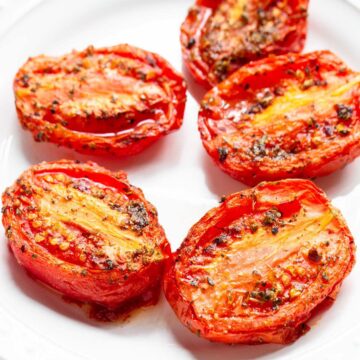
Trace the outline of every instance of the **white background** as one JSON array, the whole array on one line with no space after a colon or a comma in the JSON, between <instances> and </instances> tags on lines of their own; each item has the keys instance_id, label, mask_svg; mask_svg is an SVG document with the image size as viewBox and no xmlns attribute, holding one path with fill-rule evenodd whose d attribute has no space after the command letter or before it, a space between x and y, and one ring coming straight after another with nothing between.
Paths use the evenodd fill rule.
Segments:
<instances>
[{"instance_id":1,"label":"white background","mask_svg":"<svg viewBox=\"0 0 360 360\"><path fill-rule=\"evenodd\" d=\"M0 359L136 359L140 358L175 359L303 359L354 359L360 357L360 272L358 264L345 282L336 303L326 312L313 319L311 331L292 345L230 346L210 343L196 337L181 325L164 299L155 307L136 311L127 323L104 324L93 322L77 307L66 303L59 297L30 279L16 263L8 251L2 229L0 239ZM105 46L126 42L154 51L168 59L178 70L182 70L179 40L179 27L192 0L64 0L52 1L0 0L0 192L30 165L41 161L64 158L85 160L86 157L50 144L38 144L33 141L30 134L22 131L16 118L12 88L12 80L18 67L30 56L42 53L60 55L74 48L81 49L88 45ZM161 140L145 152L129 160L90 158L112 169L123 169L128 172L131 182L144 190L146 196L159 210L160 221L164 227L173 250L177 248L189 229L205 212L216 204L221 195L244 189L244 185L232 179L216 168L203 150L196 125L198 105L192 94L201 95L201 90L189 80L189 93L183 128ZM356 69L360 71L360 16L355 9L341 0L311 0L307 49L331 49ZM356 161L343 170L317 181L343 213L358 243L360 230L360 161Z\"/></svg>"}]
</instances>

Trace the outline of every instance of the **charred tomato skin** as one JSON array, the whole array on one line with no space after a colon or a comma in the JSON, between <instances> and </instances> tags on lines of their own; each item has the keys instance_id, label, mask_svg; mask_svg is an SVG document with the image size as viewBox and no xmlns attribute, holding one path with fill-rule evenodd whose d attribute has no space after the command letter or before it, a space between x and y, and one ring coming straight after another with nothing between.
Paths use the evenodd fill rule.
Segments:
<instances>
[{"instance_id":1,"label":"charred tomato skin","mask_svg":"<svg viewBox=\"0 0 360 360\"><path fill-rule=\"evenodd\" d=\"M35 141L41 142L45 141L73 149L81 153L124 157L137 154L165 135L180 128L182 124L186 99L186 86L182 76L162 57L154 53L126 44L96 49L91 46L82 51L75 51L59 57L53 57L42 55L30 58L19 70L14 79L15 104L19 120L24 128L31 131Z\"/></svg>"},{"instance_id":2,"label":"charred tomato skin","mask_svg":"<svg viewBox=\"0 0 360 360\"><path fill-rule=\"evenodd\" d=\"M24 172L12 186L6 189L2 196L3 208L2 222L8 239L9 246L17 261L31 276L70 299L99 306L112 311L135 301L141 303L156 303L159 293L159 288L164 269L164 264L171 251L163 229L158 223L156 209L145 199L141 190L129 184L126 173L121 171L113 173L92 162L83 163L66 160L48 163L44 162L33 166ZM118 231L129 231L144 238L144 249L147 247L147 252L140 247L134 251L123 252L119 261L116 256L118 249L105 241L111 234L105 229L114 229L114 211L120 212L123 208L128 210L127 221ZM85 213L91 223L93 219L91 212L102 215L94 209L95 205L104 207L106 215L101 220L105 227L99 221L92 234L91 227L81 216ZM76 207L69 218L66 205L59 206L60 202ZM52 209L50 218L44 211L44 199ZM77 196L85 200L77 205L75 203ZM60 193L52 192L55 187L59 188ZM59 194L68 194L60 199ZM114 235L111 240L116 243ZM90 193L95 190L100 193ZM131 227L135 227L134 233Z\"/></svg>"},{"instance_id":3,"label":"charred tomato skin","mask_svg":"<svg viewBox=\"0 0 360 360\"><path fill-rule=\"evenodd\" d=\"M307 27L307 14L308 0L291 0L274 2L255 0L196 0L195 5L190 8L187 16L181 27L181 33L180 40L184 62L190 72L198 82L209 88L217 84L246 63L273 55L278 55L293 52L299 52L303 49L306 37Z\"/></svg>"},{"instance_id":4,"label":"charred tomato skin","mask_svg":"<svg viewBox=\"0 0 360 360\"><path fill-rule=\"evenodd\" d=\"M186 238L167 264L163 285L166 298L181 322L191 331L201 337L215 342L251 344L272 343L286 344L294 341L310 329L305 322L324 304L335 299L343 280L350 272L355 262L355 247L353 238L341 214L332 206L324 193L309 180L289 179L276 182L264 182L253 188L229 195L220 206L211 210L191 228ZM297 215L303 222L303 234L292 232L287 226L297 226ZM309 235L314 230L318 239L303 239L302 235ZM276 253L270 253L274 246L278 246ZM307 222L313 215L318 220ZM320 223L322 230L316 230ZM256 240L259 235L262 240Z\"/></svg>"},{"instance_id":5,"label":"charred tomato skin","mask_svg":"<svg viewBox=\"0 0 360 360\"><path fill-rule=\"evenodd\" d=\"M360 90L359 73L348 68L345 63L330 51L317 51L306 54L288 54L252 62L244 66L206 94L202 101L198 119L198 126L205 149L219 167L234 178L252 187L262 181L272 181L288 178L312 178L327 175L343 167L360 155L359 139L360 113Z\"/></svg>"}]
</instances>

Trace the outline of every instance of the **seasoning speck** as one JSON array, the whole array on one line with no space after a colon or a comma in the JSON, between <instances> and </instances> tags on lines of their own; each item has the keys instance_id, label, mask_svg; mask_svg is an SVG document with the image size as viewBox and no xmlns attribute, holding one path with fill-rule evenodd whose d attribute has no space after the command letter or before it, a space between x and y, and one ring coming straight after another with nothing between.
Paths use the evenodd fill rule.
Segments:
<instances>
[{"instance_id":1,"label":"seasoning speck","mask_svg":"<svg viewBox=\"0 0 360 360\"><path fill-rule=\"evenodd\" d=\"M209 277L207 277L207 281L210 286L214 286L215 284L213 280Z\"/></svg>"},{"instance_id":2,"label":"seasoning speck","mask_svg":"<svg viewBox=\"0 0 360 360\"><path fill-rule=\"evenodd\" d=\"M275 227L272 227L271 231L273 235L276 235L277 234L279 230L278 227L274 226Z\"/></svg>"},{"instance_id":3,"label":"seasoning speck","mask_svg":"<svg viewBox=\"0 0 360 360\"><path fill-rule=\"evenodd\" d=\"M105 266L107 270L111 270L115 267L114 266L113 262L109 259L108 258L105 262Z\"/></svg>"},{"instance_id":4,"label":"seasoning speck","mask_svg":"<svg viewBox=\"0 0 360 360\"><path fill-rule=\"evenodd\" d=\"M195 40L194 38L190 38L188 42L186 47L187 49L191 49L195 44Z\"/></svg>"},{"instance_id":5,"label":"seasoning speck","mask_svg":"<svg viewBox=\"0 0 360 360\"><path fill-rule=\"evenodd\" d=\"M336 107L337 115L339 119L344 120L348 120L352 117L353 111L352 107L340 104L337 104Z\"/></svg>"},{"instance_id":6,"label":"seasoning speck","mask_svg":"<svg viewBox=\"0 0 360 360\"><path fill-rule=\"evenodd\" d=\"M316 263L320 262L321 258L321 256L318 252L316 248L311 248L308 253L308 256L309 260L315 263Z\"/></svg>"},{"instance_id":7,"label":"seasoning speck","mask_svg":"<svg viewBox=\"0 0 360 360\"><path fill-rule=\"evenodd\" d=\"M220 162L224 162L226 159L228 155L228 149L227 149L223 147L220 147L216 150L218 151L219 159Z\"/></svg>"}]
</instances>

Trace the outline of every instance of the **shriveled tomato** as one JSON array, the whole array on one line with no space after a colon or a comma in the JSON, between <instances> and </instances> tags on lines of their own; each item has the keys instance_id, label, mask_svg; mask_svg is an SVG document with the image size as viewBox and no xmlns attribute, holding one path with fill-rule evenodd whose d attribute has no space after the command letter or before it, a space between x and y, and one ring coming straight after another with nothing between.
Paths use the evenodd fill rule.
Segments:
<instances>
[{"instance_id":1,"label":"shriveled tomato","mask_svg":"<svg viewBox=\"0 0 360 360\"><path fill-rule=\"evenodd\" d=\"M289 179L277 182L263 182L256 187L228 196L220 206L211 210L197 223L192 227L166 272L164 286L166 296L178 317L190 330L207 339L227 343L288 343L295 340L308 329L306 323L315 309L329 297L334 298L343 280L351 270L354 263L355 248L352 236L341 214L330 203L323 192L308 180Z\"/></svg>"},{"instance_id":2,"label":"shriveled tomato","mask_svg":"<svg viewBox=\"0 0 360 360\"><path fill-rule=\"evenodd\" d=\"M186 96L186 87L182 76L174 70L168 62L158 55L129 45L120 45L115 47L95 49L91 46L82 52L75 51L60 57L39 56L29 59L16 75L14 85L17 112L22 125L32 132L36 141L47 141L71 148L83 153L100 154L113 154L119 156L125 156L138 153L164 135L180 127L182 123Z\"/></svg>"},{"instance_id":3,"label":"shriveled tomato","mask_svg":"<svg viewBox=\"0 0 360 360\"><path fill-rule=\"evenodd\" d=\"M346 165L360 154L360 73L352 71L342 61L329 51L318 51L306 54L289 54L253 62L243 67L205 95L203 99L199 116L199 128L205 148L221 169L237 179L252 185L264 180L274 180L292 177L301 177L310 178L328 174Z\"/></svg>"},{"instance_id":4,"label":"shriveled tomato","mask_svg":"<svg viewBox=\"0 0 360 360\"><path fill-rule=\"evenodd\" d=\"M181 28L181 42L184 61L192 74L198 81L208 86L213 86L223 80L234 71L248 62L266 57L273 54L284 54L288 52L300 52L303 48L306 36L308 0L197 0L195 5L191 8Z\"/></svg>"},{"instance_id":5,"label":"shriveled tomato","mask_svg":"<svg viewBox=\"0 0 360 360\"><path fill-rule=\"evenodd\" d=\"M140 299L156 301L165 261L170 253L170 248L162 228L158 222L156 209L145 199L141 190L129 184L125 172L113 173L91 162L81 164L66 160L35 165L23 173L12 187L6 189L3 195L3 222L11 249L18 262L34 277L71 299L99 305L111 310Z\"/></svg>"}]
</instances>

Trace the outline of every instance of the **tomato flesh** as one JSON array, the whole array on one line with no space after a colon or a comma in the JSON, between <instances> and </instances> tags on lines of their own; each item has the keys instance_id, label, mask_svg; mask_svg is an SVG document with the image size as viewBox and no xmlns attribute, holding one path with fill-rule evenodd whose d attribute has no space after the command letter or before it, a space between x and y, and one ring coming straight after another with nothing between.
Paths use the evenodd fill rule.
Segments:
<instances>
[{"instance_id":1,"label":"tomato flesh","mask_svg":"<svg viewBox=\"0 0 360 360\"><path fill-rule=\"evenodd\" d=\"M305 324L315 308L329 297L335 297L340 285L353 266L355 247L351 234L338 210L334 209L323 192L308 180L289 179L277 182L261 183L257 187L229 195L220 206L211 210L197 223L192 227L166 272L164 286L166 296L178 317L192 331L209 340L230 343L287 343L295 340L307 329Z\"/></svg>"},{"instance_id":2,"label":"tomato flesh","mask_svg":"<svg viewBox=\"0 0 360 360\"><path fill-rule=\"evenodd\" d=\"M304 46L307 24L307 12L308 0L285 0L271 1L249 0L220 0L208 1L198 0L190 10L181 28L181 42L183 55L186 65L197 80L208 86L213 86L223 80L237 69L250 61L261 59L273 54L283 54L289 52L300 52Z\"/></svg>"},{"instance_id":3,"label":"tomato flesh","mask_svg":"<svg viewBox=\"0 0 360 360\"><path fill-rule=\"evenodd\" d=\"M110 48L95 49L90 47L80 53L76 51L60 57L39 56L30 59L17 73L14 84L17 112L22 125L31 131L36 141L48 141L72 148L83 153L106 154L110 153L119 156L124 156L138 153L160 137L181 126L186 98L186 88L182 77L161 56L127 45L120 45Z\"/></svg>"},{"instance_id":4,"label":"tomato flesh","mask_svg":"<svg viewBox=\"0 0 360 360\"><path fill-rule=\"evenodd\" d=\"M19 263L34 277L72 299L96 304L112 310L149 292L155 296L162 274L164 262L171 251L162 228L158 223L156 209L146 201L141 191L129 184L125 172L112 173L93 163L82 164L65 160L52 163L43 163L34 166L21 175L14 185L6 190L3 195L3 221L10 247Z\"/></svg>"},{"instance_id":5,"label":"tomato flesh","mask_svg":"<svg viewBox=\"0 0 360 360\"><path fill-rule=\"evenodd\" d=\"M202 102L199 117L199 128L204 145L208 153L223 170L235 178L251 186L263 180L275 180L291 177L301 177L310 178L328 174L344 166L360 154L359 122L360 114L359 100L360 90L360 74L351 70L335 55L327 51L318 51L307 54L292 54L275 57L248 64L206 94Z\"/></svg>"}]
</instances>

